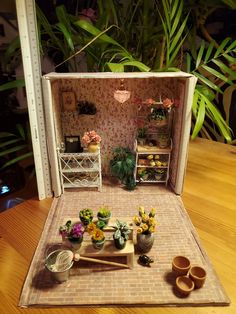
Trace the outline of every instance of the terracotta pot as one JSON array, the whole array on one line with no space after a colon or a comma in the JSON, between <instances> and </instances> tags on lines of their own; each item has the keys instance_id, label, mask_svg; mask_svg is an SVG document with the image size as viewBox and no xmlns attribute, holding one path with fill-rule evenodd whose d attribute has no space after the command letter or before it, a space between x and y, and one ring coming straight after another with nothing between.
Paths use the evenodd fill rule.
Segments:
<instances>
[{"instance_id":1,"label":"terracotta pot","mask_svg":"<svg viewBox=\"0 0 236 314\"><path fill-rule=\"evenodd\" d=\"M148 235L138 233L137 236L137 248L140 253L146 253L150 251L153 245L154 241L154 235L153 233L147 234Z\"/></svg>"},{"instance_id":2,"label":"terracotta pot","mask_svg":"<svg viewBox=\"0 0 236 314\"><path fill-rule=\"evenodd\" d=\"M185 275L187 274L191 266L190 261L187 257L183 256L177 256L173 258L172 265L172 269L178 276Z\"/></svg>"},{"instance_id":3,"label":"terracotta pot","mask_svg":"<svg viewBox=\"0 0 236 314\"><path fill-rule=\"evenodd\" d=\"M189 273L189 277L191 278L195 285L195 288L200 288L204 285L206 278L206 272L204 268L197 266L193 266L192 268L191 266Z\"/></svg>"},{"instance_id":4,"label":"terracotta pot","mask_svg":"<svg viewBox=\"0 0 236 314\"><path fill-rule=\"evenodd\" d=\"M88 146L88 152L92 153L96 153L99 147L99 144L97 143L90 143Z\"/></svg>"},{"instance_id":5,"label":"terracotta pot","mask_svg":"<svg viewBox=\"0 0 236 314\"><path fill-rule=\"evenodd\" d=\"M194 283L189 277L185 276L181 276L176 278L176 287L177 289L182 295L187 296L194 288Z\"/></svg>"}]
</instances>

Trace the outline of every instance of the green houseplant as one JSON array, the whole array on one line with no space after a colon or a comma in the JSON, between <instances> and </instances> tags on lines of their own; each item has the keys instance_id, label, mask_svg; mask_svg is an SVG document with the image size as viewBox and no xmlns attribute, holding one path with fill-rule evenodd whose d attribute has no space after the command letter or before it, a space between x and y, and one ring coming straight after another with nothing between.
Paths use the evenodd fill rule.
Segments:
<instances>
[{"instance_id":1,"label":"green houseplant","mask_svg":"<svg viewBox=\"0 0 236 314\"><path fill-rule=\"evenodd\" d=\"M126 243L126 242L129 238L129 233L130 235L131 231L127 223L126 222L122 222L118 220L116 221L116 225L112 227L116 230L115 231L113 235L114 243L117 249L122 249L125 247Z\"/></svg>"},{"instance_id":2,"label":"green houseplant","mask_svg":"<svg viewBox=\"0 0 236 314\"><path fill-rule=\"evenodd\" d=\"M128 148L120 147L118 147L114 149L113 159L110 162L110 168L112 175L113 175L119 179L125 186L128 190L132 190L134 189L136 185L134 177L135 161L135 157L133 152Z\"/></svg>"},{"instance_id":3,"label":"green houseplant","mask_svg":"<svg viewBox=\"0 0 236 314\"><path fill-rule=\"evenodd\" d=\"M110 0L107 2L97 1L97 18L78 19L78 12L69 14L64 6L55 7L57 20L55 24L50 23L40 8L37 6L38 28L43 36L47 35L49 39L40 41L41 52L53 49L64 57L62 63L67 64L68 70L77 72L79 67L78 55L83 53L84 58L88 71L109 71L119 72L127 70L134 71L173 71L184 70L196 76L198 80L193 101L193 116L192 139L200 133L205 137L222 140L231 141L231 133L215 103L219 94L223 93L222 84L231 85L236 81L236 74L232 67L236 65L236 41L230 38L226 38L218 41L209 34L206 27L207 18L218 9L236 10L235 1L228 0L190 1L176 0L144 1L118 1ZM8 61L19 51L19 42L13 41L6 53ZM7 83L2 90L10 87L11 83ZM202 40L201 44L197 45L198 37ZM186 49L186 43L190 48Z\"/></svg>"}]
</instances>

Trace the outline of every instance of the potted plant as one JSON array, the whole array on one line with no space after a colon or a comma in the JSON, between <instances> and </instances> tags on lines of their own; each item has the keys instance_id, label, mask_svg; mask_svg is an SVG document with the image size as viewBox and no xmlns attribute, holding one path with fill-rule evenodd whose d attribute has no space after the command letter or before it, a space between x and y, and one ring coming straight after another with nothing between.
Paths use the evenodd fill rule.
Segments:
<instances>
[{"instance_id":1,"label":"potted plant","mask_svg":"<svg viewBox=\"0 0 236 314\"><path fill-rule=\"evenodd\" d=\"M98 221L103 221L105 225L107 225L111 216L111 211L108 207L104 206L105 207L100 207L98 212L97 215Z\"/></svg>"},{"instance_id":2,"label":"potted plant","mask_svg":"<svg viewBox=\"0 0 236 314\"><path fill-rule=\"evenodd\" d=\"M96 224L94 223L90 223L87 227L86 229L91 237L91 240L94 248L101 250L105 242L105 237L104 233L101 229L97 228Z\"/></svg>"},{"instance_id":3,"label":"potted plant","mask_svg":"<svg viewBox=\"0 0 236 314\"><path fill-rule=\"evenodd\" d=\"M116 230L115 231L113 235L114 243L116 248L120 250L124 248L131 232L130 228L129 227L126 222L122 222L118 220L116 221L116 225L112 227Z\"/></svg>"},{"instance_id":4,"label":"potted plant","mask_svg":"<svg viewBox=\"0 0 236 314\"><path fill-rule=\"evenodd\" d=\"M154 173L155 179L155 180L160 181L163 177L165 174L165 169L155 169L155 175Z\"/></svg>"},{"instance_id":5,"label":"potted plant","mask_svg":"<svg viewBox=\"0 0 236 314\"><path fill-rule=\"evenodd\" d=\"M93 210L89 208L85 208L85 209L80 210L79 215L79 217L81 221L85 226L89 224L91 222L92 222L94 215Z\"/></svg>"},{"instance_id":6,"label":"potted plant","mask_svg":"<svg viewBox=\"0 0 236 314\"><path fill-rule=\"evenodd\" d=\"M87 146L88 150L88 152L92 152L93 153L97 151L99 146L99 144L101 141L101 137L93 130L91 131L85 132L82 138L82 141L85 146Z\"/></svg>"},{"instance_id":7,"label":"potted plant","mask_svg":"<svg viewBox=\"0 0 236 314\"><path fill-rule=\"evenodd\" d=\"M158 144L160 148L164 148L168 147L170 143L170 139L169 134L163 134L165 133L158 135Z\"/></svg>"},{"instance_id":8,"label":"potted plant","mask_svg":"<svg viewBox=\"0 0 236 314\"><path fill-rule=\"evenodd\" d=\"M137 246L138 250L142 253L146 253L149 252L153 245L154 241L154 233L157 222L155 218L156 210L155 208L151 208L149 214L146 213L144 208L145 207L141 206L138 209L139 215L134 215L133 220L136 226L138 226L137 231Z\"/></svg>"},{"instance_id":9,"label":"potted plant","mask_svg":"<svg viewBox=\"0 0 236 314\"><path fill-rule=\"evenodd\" d=\"M81 245L82 244L84 231L85 231L83 226L81 222L74 223L73 224L71 220L68 220L65 225L60 226L59 231L60 235L62 236L62 240L65 242L69 243L71 247L72 247L78 250Z\"/></svg>"},{"instance_id":10,"label":"potted plant","mask_svg":"<svg viewBox=\"0 0 236 314\"><path fill-rule=\"evenodd\" d=\"M118 147L114 149L114 153L113 158L110 162L110 167L112 175L113 175L119 179L125 186L128 190L132 190L134 189L136 185L134 177L135 161L135 157L134 153L128 148Z\"/></svg>"},{"instance_id":11,"label":"potted plant","mask_svg":"<svg viewBox=\"0 0 236 314\"><path fill-rule=\"evenodd\" d=\"M145 145L147 134L147 129L145 127L141 127L137 129L137 138L138 144L143 145Z\"/></svg>"}]
</instances>

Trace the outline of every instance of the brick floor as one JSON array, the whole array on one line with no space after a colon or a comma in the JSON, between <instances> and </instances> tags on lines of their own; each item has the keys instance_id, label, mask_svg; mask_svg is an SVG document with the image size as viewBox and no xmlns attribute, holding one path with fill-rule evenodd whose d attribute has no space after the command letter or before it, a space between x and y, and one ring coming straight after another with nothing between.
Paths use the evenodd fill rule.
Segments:
<instances>
[{"instance_id":1,"label":"brick floor","mask_svg":"<svg viewBox=\"0 0 236 314\"><path fill-rule=\"evenodd\" d=\"M78 306L87 305L169 305L184 305L227 304L229 301L200 243L195 230L183 206L181 199L172 192L161 186L140 186L134 191L130 192L118 187L103 184L103 192L76 190L68 190L59 198L54 200L37 249L24 285L19 306L42 305L74 305ZM138 206L142 205L148 210L153 206L157 208L158 227L155 236L154 246L148 255L154 259L154 263L149 267L143 267L137 263L138 255L135 255L134 269L118 269L108 266L82 262L74 263L69 280L61 284L55 283L43 265L48 248L61 242L58 229L66 217L77 218L80 210L86 207L92 208L96 214L98 208L103 205L107 205L112 208L112 217L131 217L137 213ZM191 260L192 264L203 266L207 271L207 279L203 288L194 291L186 298L180 297L173 287L175 278L171 270L171 264L172 258L177 255L185 255Z\"/></svg>"}]
</instances>

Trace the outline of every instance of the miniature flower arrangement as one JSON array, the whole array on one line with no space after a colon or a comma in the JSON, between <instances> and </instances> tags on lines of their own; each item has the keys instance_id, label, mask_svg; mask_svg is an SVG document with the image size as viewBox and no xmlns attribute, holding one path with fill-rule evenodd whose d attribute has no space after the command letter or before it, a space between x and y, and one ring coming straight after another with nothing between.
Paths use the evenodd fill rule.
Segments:
<instances>
[{"instance_id":1,"label":"miniature flower arrangement","mask_svg":"<svg viewBox=\"0 0 236 314\"><path fill-rule=\"evenodd\" d=\"M89 208L85 208L85 209L80 210L79 215L79 217L81 221L85 226L89 224L91 222L92 222L94 215L93 210Z\"/></svg>"},{"instance_id":2,"label":"miniature flower arrangement","mask_svg":"<svg viewBox=\"0 0 236 314\"><path fill-rule=\"evenodd\" d=\"M78 244L82 243L83 240L84 228L81 222L73 224L71 220L68 220L65 225L60 226L59 231L60 235L61 235L63 240L68 240L72 243L76 243Z\"/></svg>"},{"instance_id":3,"label":"miniature flower arrangement","mask_svg":"<svg viewBox=\"0 0 236 314\"><path fill-rule=\"evenodd\" d=\"M149 98L142 102L142 104L147 104L145 105L153 106L155 105L163 109L167 109L171 108L174 104L174 100L169 98L166 98L162 101L160 96L160 100L158 101L155 100L151 98Z\"/></svg>"},{"instance_id":4,"label":"miniature flower arrangement","mask_svg":"<svg viewBox=\"0 0 236 314\"><path fill-rule=\"evenodd\" d=\"M89 234L91 236L91 240L94 248L97 249L102 249L103 246L105 242L105 237L104 233L101 229L97 228L96 224L95 223L91 223L87 226L86 230Z\"/></svg>"},{"instance_id":5,"label":"miniature flower arrangement","mask_svg":"<svg viewBox=\"0 0 236 314\"><path fill-rule=\"evenodd\" d=\"M93 130L91 131L85 132L82 138L82 142L87 146L91 143L98 144L101 142L101 137Z\"/></svg>"},{"instance_id":6,"label":"miniature flower arrangement","mask_svg":"<svg viewBox=\"0 0 236 314\"><path fill-rule=\"evenodd\" d=\"M139 216L135 216L134 215L133 220L137 227L138 225L137 232L137 250L141 253L146 253L150 251L153 245L154 241L154 233L157 222L155 218L156 209L152 207L148 215L147 212L146 214L144 207L140 205L139 210Z\"/></svg>"},{"instance_id":7,"label":"miniature flower arrangement","mask_svg":"<svg viewBox=\"0 0 236 314\"><path fill-rule=\"evenodd\" d=\"M149 214L146 213L144 208L145 207L141 206L139 208L139 216L135 215L133 218L133 220L136 226L138 226L137 231L138 234L143 234L148 235L146 234L154 233L157 222L155 218L156 210L155 208L151 208Z\"/></svg>"}]
</instances>

